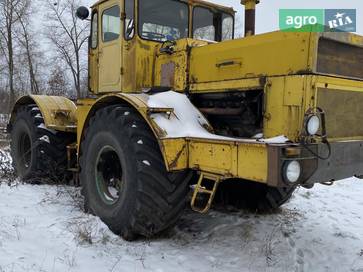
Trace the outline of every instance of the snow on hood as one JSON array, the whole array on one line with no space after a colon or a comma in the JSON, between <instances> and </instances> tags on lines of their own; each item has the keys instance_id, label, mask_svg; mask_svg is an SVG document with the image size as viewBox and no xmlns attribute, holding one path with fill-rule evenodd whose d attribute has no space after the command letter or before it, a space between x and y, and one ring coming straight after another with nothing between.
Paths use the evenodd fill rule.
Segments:
<instances>
[{"instance_id":1,"label":"snow on hood","mask_svg":"<svg viewBox=\"0 0 363 272\"><path fill-rule=\"evenodd\" d=\"M151 117L160 128L165 131L166 135L165 138L179 138L184 137L224 140L257 142L274 143L285 143L290 140L284 136L281 136L270 139L240 139L221 136L210 133L206 128L210 127L208 120L203 115L190 101L186 95L172 91L168 91L166 92L159 93L152 95L142 94L136 96L141 99L151 108L173 108L174 112L169 116L164 113L156 113L151 115Z\"/></svg>"},{"instance_id":2,"label":"snow on hood","mask_svg":"<svg viewBox=\"0 0 363 272\"><path fill-rule=\"evenodd\" d=\"M283 136L279 136L267 139L257 139L258 142L263 142L269 144L277 144L286 143L290 141L287 137L282 135Z\"/></svg>"},{"instance_id":3,"label":"snow on hood","mask_svg":"<svg viewBox=\"0 0 363 272\"><path fill-rule=\"evenodd\" d=\"M156 122L158 126L166 132L167 138L188 137L193 137L208 138L217 136L210 133L204 128L210 126L208 122L205 118L192 104L186 95L170 91L168 92L151 95L147 102L148 106L154 108L174 108L174 113L170 117L162 113L152 114L152 119Z\"/></svg>"}]
</instances>

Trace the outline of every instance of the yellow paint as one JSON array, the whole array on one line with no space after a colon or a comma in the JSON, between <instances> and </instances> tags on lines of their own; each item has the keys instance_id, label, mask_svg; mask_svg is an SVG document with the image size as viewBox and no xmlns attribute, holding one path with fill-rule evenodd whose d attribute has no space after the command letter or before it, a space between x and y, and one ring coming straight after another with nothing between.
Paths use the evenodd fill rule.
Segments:
<instances>
[{"instance_id":1,"label":"yellow paint","mask_svg":"<svg viewBox=\"0 0 363 272\"><path fill-rule=\"evenodd\" d=\"M269 78L265 88L265 100L266 108L264 122L264 136L267 138L283 135L287 136L290 140L298 140L302 126L303 117L305 112L303 105L304 86L306 83L307 76L289 76L285 77L279 77Z\"/></svg>"},{"instance_id":2,"label":"yellow paint","mask_svg":"<svg viewBox=\"0 0 363 272\"><path fill-rule=\"evenodd\" d=\"M77 125L76 112L76 105L70 100L64 97L55 96L35 95L31 95L22 97L16 102L12 112L11 119L12 123L15 119L17 109L22 105L34 104L35 103L40 110L42 114L44 121L46 127L52 129L61 131L72 132L76 132Z\"/></svg>"},{"instance_id":3,"label":"yellow paint","mask_svg":"<svg viewBox=\"0 0 363 272\"><path fill-rule=\"evenodd\" d=\"M219 82L224 82L226 87L229 80L233 84L236 80L243 79L262 79L267 76L274 76L294 74L298 71L311 71L312 68L308 61L310 41L310 33L292 33L274 32L261 35L252 36L241 39L234 40L193 48L191 52L190 77L190 81L195 91L199 89L198 85L202 83L211 83L222 84ZM234 64L221 66L219 64L224 62L225 64L232 63ZM279 62L275 62L278 58Z\"/></svg>"},{"instance_id":4,"label":"yellow paint","mask_svg":"<svg viewBox=\"0 0 363 272\"><path fill-rule=\"evenodd\" d=\"M267 146L262 143L255 143L239 141L202 139L200 138L180 138L178 139L162 139L161 142L165 156L165 161L167 166L170 171L175 171L189 168L198 170L204 173L210 173L220 175L223 179L230 178L239 178L256 181L264 183L267 181L267 173L268 161Z\"/></svg>"},{"instance_id":5,"label":"yellow paint","mask_svg":"<svg viewBox=\"0 0 363 272\"><path fill-rule=\"evenodd\" d=\"M237 177L243 177L244 179L256 181L264 183L267 181L268 167L268 159L267 148L265 144L241 144L237 146L238 148L238 170Z\"/></svg>"},{"instance_id":6,"label":"yellow paint","mask_svg":"<svg viewBox=\"0 0 363 272\"><path fill-rule=\"evenodd\" d=\"M245 9L249 10L254 9L256 8L256 4L260 3L259 2L259 0L241 0L241 4L244 5L245 5Z\"/></svg>"}]
</instances>

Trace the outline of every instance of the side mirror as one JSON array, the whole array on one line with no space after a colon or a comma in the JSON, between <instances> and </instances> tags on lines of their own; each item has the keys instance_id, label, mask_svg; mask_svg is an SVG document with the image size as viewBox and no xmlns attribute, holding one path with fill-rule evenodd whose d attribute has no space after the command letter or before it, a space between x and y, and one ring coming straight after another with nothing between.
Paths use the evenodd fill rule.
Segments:
<instances>
[{"instance_id":1,"label":"side mirror","mask_svg":"<svg viewBox=\"0 0 363 272\"><path fill-rule=\"evenodd\" d=\"M86 20L89 16L90 13L89 12L88 8L83 6L82 6L78 8L76 12L76 16L80 19L82 20Z\"/></svg>"},{"instance_id":2,"label":"side mirror","mask_svg":"<svg viewBox=\"0 0 363 272\"><path fill-rule=\"evenodd\" d=\"M129 39L133 37L133 33L134 29L135 26L134 21L135 20L131 19L128 24L126 28L126 32L125 35L127 39Z\"/></svg>"}]
</instances>

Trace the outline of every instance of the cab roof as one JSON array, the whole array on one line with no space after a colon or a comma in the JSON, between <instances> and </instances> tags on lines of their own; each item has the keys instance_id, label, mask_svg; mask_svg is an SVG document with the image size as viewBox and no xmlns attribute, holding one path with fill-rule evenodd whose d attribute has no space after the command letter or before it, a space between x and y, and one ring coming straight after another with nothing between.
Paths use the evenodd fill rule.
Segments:
<instances>
[{"instance_id":1,"label":"cab roof","mask_svg":"<svg viewBox=\"0 0 363 272\"><path fill-rule=\"evenodd\" d=\"M222 5L216 4L202 0L180 0L178 1L189 3L187 4L194 5L199 5L212 8L230 13L236 13L236 11L231 7L224 6ZM92 8L104 2L106 2L109 0L99 0L94 4L90 7Z\"/></svg>"}]
</instances>

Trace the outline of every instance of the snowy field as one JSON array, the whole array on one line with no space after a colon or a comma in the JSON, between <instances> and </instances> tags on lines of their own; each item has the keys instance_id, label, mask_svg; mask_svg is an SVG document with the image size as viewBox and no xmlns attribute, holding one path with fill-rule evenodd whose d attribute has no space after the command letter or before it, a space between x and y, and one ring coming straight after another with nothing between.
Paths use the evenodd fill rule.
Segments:
<instances>
[{"instance_id":1,"label":"snowy field","mask_svg":"<svg viewBox=\"0 0 363 272\"><path fill-rule=\"evenodd\" d=\"M0 186L0 272L35 271L86 271L123 271L127 272L138 271L172 272L185 271L221 271L225 272L262 271L341 271L363 272L363 181L354 178L336 183L332 188L319 185L312 190L299 189L289 204L285 205L277 214L259 215L243 212L213 211L206 215L200 215L187 210L175 229L160 237L150 240L141 240L132 243L124 241L111 233L98 218L82 213L77 196L78 192L74 187L37 185L7 184L4 179Z\"/></svg>"}]
</instances>

